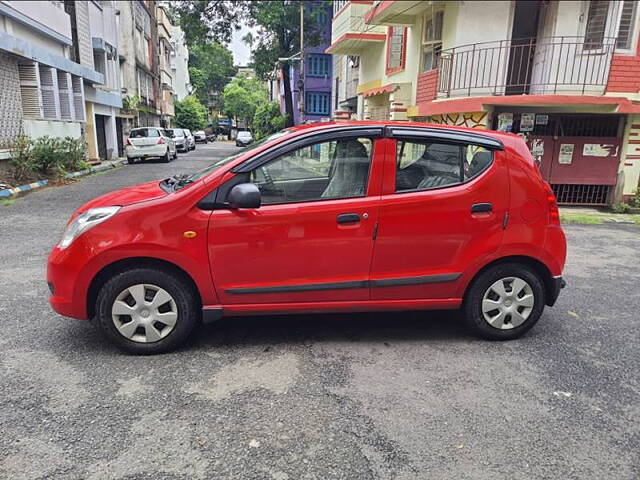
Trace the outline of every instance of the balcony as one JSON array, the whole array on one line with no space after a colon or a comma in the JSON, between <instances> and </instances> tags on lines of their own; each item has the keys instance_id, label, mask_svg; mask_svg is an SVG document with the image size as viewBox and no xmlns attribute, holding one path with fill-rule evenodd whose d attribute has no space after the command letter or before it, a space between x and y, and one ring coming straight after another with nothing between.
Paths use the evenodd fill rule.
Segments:
<instances>
[{"instance_id":1,"label":"balcony","mask_svg":"<svg viewBox=\"0 0 640 480\"><path fill-rule=\"evenodd\" d=\"M364 20L367 24L395 26L410 25L414 24L419 16L422 15L427 8L435 8L434 3L440 3L444 4L444 2L426 1L422 0L414 1L402 1L384 0L376 2L365 14Z\"/></svg>"},{"instance_id":2,"label":"balcony","mask_svg":"<svg viewBox=\"0 0 640 480\"><path fill-rule=\"evenodd\" d=\"M332 22L332 43L325 53L333 54L358 55L363 49L368 48L371 44L382 43L386 41L387 26L366 25L364 22L364 16L371 6L373 2L363 1L349 1L334 15Z\"/></svg>"},{"instance_id":3,"label":"balcony","mask_svg":"<svg viewBox=\"0 0 640 480\"><path fill-rule=\"evenodd\" d=\"M514 40L507 40L466 45L442 51L439 60L438 98L527 94L536 95L558 94L571 95L603 95L606 87L616 39L612 37L606 37L599 41L586 42L583 37L548 37Z\"/></svg>"}]
</instances>

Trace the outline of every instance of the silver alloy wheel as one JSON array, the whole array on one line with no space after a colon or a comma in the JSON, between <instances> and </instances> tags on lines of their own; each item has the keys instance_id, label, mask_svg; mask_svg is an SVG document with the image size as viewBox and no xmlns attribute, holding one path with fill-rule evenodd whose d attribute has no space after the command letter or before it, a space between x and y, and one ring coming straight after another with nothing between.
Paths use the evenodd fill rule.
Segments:
<instances>
[{"instance_id":1,"label":"silver alloy wheel","mask_svg":"<svg viewBox=\"0 0 640 480\"><path fill-rule=\"evenodd\" d=\"M485 320L494 328L507 330L515 328L521 325L527 320L531 313L535 303L535 299L533 291L530 285L522 279L517 277L506 277L497 281L490 286L485 293L482 302L482 312Z\"/></svg>"},{"instance_id":2,"label":"silver alloy wheel","mask_svg":"<svg viewBox=\"0 0 640 480\"><path fill-rule=\"evenodd\" d=\"M173 331L178 317L178 312L175 300L167 291L157 286L149 284L136 284L122 291L116 298L112 306L112 320L119 333L129 340L140 343L152 343L163 339Z\"/></svg>"}]
</instances>

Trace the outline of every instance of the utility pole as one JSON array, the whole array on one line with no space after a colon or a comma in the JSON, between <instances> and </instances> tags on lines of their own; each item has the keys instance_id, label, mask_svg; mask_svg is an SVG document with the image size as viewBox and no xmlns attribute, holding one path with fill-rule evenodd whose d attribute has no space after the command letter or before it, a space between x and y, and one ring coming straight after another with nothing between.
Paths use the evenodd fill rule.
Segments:
<instances>
[{"instance_id":1,"label":"utility pole","mask_svg":"<svg viewBox=\"0 0 640 480\"><path fill-rule=\"evenodd\" d=\"M304 79L305 81L304 72L305 63L304 46L304 2L300 1L300 66L299 73L300 79L298 83L298 87L299 97L298 101L299 111L299 121L302 125L305 120L305 104Z\"/></svg>"}]
</instances>

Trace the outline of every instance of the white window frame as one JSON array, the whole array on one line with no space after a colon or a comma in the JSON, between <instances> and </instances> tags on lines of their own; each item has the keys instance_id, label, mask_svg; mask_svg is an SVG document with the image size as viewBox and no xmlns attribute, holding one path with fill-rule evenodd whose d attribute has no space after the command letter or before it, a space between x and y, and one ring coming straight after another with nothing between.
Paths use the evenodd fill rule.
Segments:
<instances>
[{"instance_id":1,"label":"white window frame","mask_svg":"<svg viewBox=\"0 0 640 480\"><path fill-rule=\"evenodd\" d=\"M631 23L632 29L629 48L618 48L616 43L615 53L628 54L635 54L638 40L638 32L640 29L640 5L636 2ZM612 4L619 4L616 14L617 15L616 22L616 40L617 38L622 18L622 10L623 4L621 0L620 2L612 2Z\"/></svg>"},{"instance_id":2,"label":"white window frame","mask_svg":"<svg viewBox=\"0 0 640 480\"><path fill-rule=\"evenodd\" d=\"M442 51L442 33L444 26L444 9L440 9L428 13L423 16L423 25L421 39L420 62L419 68L421 73L435 69L438 67L437 60L430 70L425 69L424 58L427 50L432 50L434 57L436 54L436 50ZM427 39L427 22L432 19L435 19L438 15L442 15L442 18L440 28L440 38Z\"/></svg>"}]
</instances>

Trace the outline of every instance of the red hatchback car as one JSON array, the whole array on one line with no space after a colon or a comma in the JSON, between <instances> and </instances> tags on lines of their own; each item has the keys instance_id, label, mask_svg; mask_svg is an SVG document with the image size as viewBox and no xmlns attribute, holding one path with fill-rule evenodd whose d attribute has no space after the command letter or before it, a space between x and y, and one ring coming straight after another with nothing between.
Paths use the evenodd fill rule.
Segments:
<instances>
[{"instance_id":1,"label":"red hatchback car","mask_svg":"<svg viewBox=\"0 0 640 480\"><path fill-rule=\"evenodd\" d=\"M545 305L553 305L562 287L566 245L554 194L544 181L524 142L515 135L414 123L354 122L306 125L282 131L191 176L178 176L109 193L82 206L72 217L60 242L50 254L47 274L53 309L62 315L83 319L96 317L109 340L132 353L158 353L178 347L200 321L210 322L224 315L279 313L438 309L463 309L467 325L480 337L503 340L519 337L537 322Z\"/></svg>"}]
</instances>

